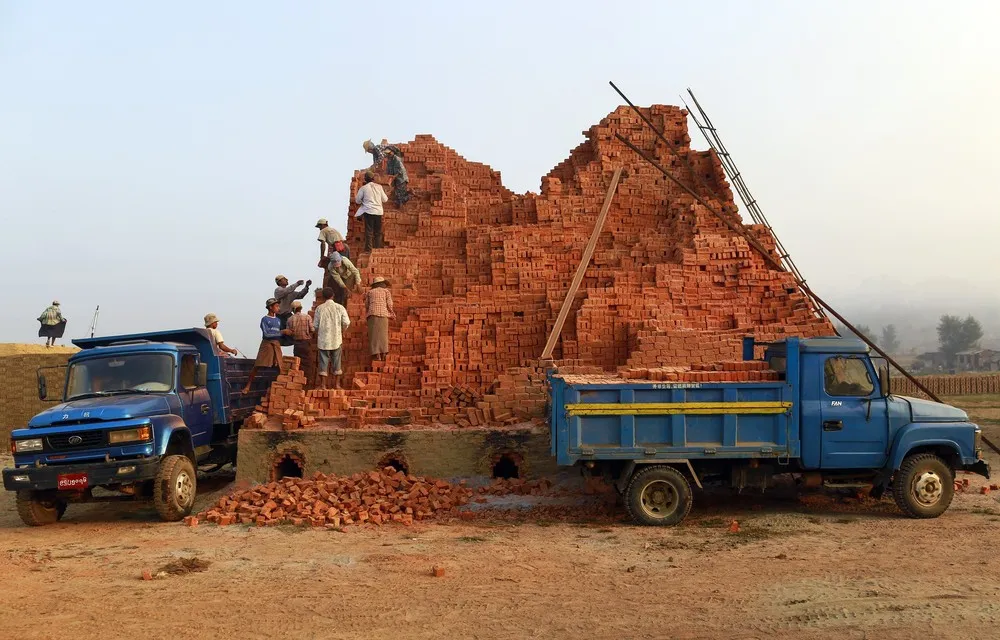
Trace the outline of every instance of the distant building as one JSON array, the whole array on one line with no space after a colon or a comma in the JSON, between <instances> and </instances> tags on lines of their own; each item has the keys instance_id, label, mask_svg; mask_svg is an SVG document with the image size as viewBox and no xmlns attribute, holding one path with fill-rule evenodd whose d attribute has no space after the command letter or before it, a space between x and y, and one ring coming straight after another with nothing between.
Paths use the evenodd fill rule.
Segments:
<instances>
[{"instance_id":1,"label":"distant building","mask_svg":"<svg viewBox=\"0 0 1000 640\"><path fill-rule=\"evenodd\" d=\"M956 369L963 371L1000 371L1000 351L989 349L975 349L956 353Z\"/></svg>"},{"instance_id":2,"label":"distant building","mask_svg":"<svg viewBox=\"0 0 1000 640\"><path fill-rule=\"evenodd\" d=\"M938 351L926 352L918 355L913 364L913 369L918 371L927 372L936 372L947 368L947 358L942 352Z\"/></svg>"}]
</instances>

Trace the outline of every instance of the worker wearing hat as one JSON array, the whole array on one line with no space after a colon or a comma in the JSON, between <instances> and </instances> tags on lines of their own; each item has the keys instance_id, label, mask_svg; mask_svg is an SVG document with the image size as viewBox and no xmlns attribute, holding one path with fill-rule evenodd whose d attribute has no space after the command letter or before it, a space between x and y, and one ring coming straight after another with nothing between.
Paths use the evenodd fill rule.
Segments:
<instances>
[{"instance_id":1,"label":"worker wearing hat","mask_svg":"<svg viewBox=\"0 0 1000 640\"><path fill-rule=\"evenodd\" d=\"M361 288L361 273L352 262L335 251L330 257L328 268L330 286L341 295L334 297L343 299L337 302L346 306L346 299L351 291L360 292Z\"/></svg>"},{"instance_id":2,"label":"worker wearing hat","mask_svg":"<svg viewBox=\"0 0 1000 640\"><path fill-rule=\"evenodd\" d=\"M287 320L291 315L291 305L293 301L304 298L308 294L312 281L310 280L305 281L305 287L300 291L296 291L297 287L303 284L303 280L299 280L290 286L288 279L283 275L280 274L275 277L275 282L277 286L274 292L274 299L278 300L279 304L278 318L280 319L282 329L285 328ZM289 346L291 342L286 343L283 341L281 346Z\"/></svg>"},{"instance_id":3,"label":"worker wearing hat","mask_svg":"<svg viewBox=\"0 0 1000 640\"><path fill-rule=\"evenodd\" d=\"M265 304L268 313L261 319L260 326L262 334L262 340L253 366L249 374L248 382L243 390L244 394L248 393L255 378L259 368L270 368L277 367L280 371L283 360L280 343L281 337L291 335L291 330L282 328L280 319L277 317L280 305L279 301L275 298L269 298Z\"/></svg>"},{"instance_id":4,"label":"worker wearing hat","mask_svg":"<svg viewBox=\"0 0 1000 640\"><path fill-rule=\"evenodd\" d=\"M370 355L375 360L385 360L389 350L389 320L395 318L392 297L389 288L389 283L384 277L378 276L373 281L364 297L365 315L367 319Z\"/></svg>"},{"instance_id":5,"label":"worker wearing hat","mask_svg":"<svg viewBox=\"0 0 1000 640\"><path fill-rule=\"evenodd\" d=\"M40 325L38 333L38 337L46 337L46 349L55 346L56 339L62 337L65 329L66 321L61 312L60 304L58 300L53 300L52 304L44 310L38 318Z\"/></svg>"},{"instance_id":6,"label":"worker wearing hat","mask_svg":"<svg viewBox=\"0 0 1000 640\"><path fill-rule=\"evenodd\" d=\"M320 218L315 225L319 230L318 240L320 244L320 267L323 268L327 266L323 259L335 251L345 256L350 257L350 252L341 233L328 224L328 220L324 218Z\"/></svg>"},{"instance_id":7,"label":"worker wearing hat","mask_svg":"<svg viewBox=\"0 0 1000 640\"><path fill-rule=\"evenodd\" d=\"M217 349L224 355L228 354L237 355L237 350L226 345L222 333L218 328L219 322L219 318L213 313L209 313L204 318L204 326L211 334L213 342Z\"/></svg>"}]
</instances>

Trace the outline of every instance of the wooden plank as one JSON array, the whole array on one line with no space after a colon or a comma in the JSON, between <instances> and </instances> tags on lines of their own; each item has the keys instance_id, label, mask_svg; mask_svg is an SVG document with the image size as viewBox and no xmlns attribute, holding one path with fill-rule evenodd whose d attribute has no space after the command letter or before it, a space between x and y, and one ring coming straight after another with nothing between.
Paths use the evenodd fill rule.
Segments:
<instances>
[{"instance_id":1,"label":"wooden plank","mask_svg":"<svg viewBox=\"0 0 1000 640\"><path fill-rule=\"evenodd\" d=\"M622 173L622 167L615 169L602 207L589 240L555 322L542 353L541 359L550 359L569 313L578 290L591 259L603 227Z\"/></svg>"}]
</instances>

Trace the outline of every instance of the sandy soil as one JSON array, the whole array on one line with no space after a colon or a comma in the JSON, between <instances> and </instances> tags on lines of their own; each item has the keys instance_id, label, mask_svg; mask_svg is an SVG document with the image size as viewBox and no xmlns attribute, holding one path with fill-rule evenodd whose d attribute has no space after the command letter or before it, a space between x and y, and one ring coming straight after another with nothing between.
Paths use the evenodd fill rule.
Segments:
<instances>
[{"instance_id":1,"label":"sandy soil","mask_svg":"<svg viewBox=\"0 0 1000 640\"><path fill-rule=\"evenodd\" d=\"M691 518L677 529L641 528L616 519L588 517L558 523L531 511L511 522L498 519L334 531L304 529L197 526L158 523L151 509L104 505L71 506L62 524L40 529L23 528L14 512L11 493L0 495L0 550L5 586L0 592L0 638L208 637L277 638L407 637L412 638L606 638L836 638L990 637L1000 618L1000 561L991 546L1000 518L996 494L961 493L943 518L921 521L902 518L890 501L868 502L818 495L698 496ZM202 571L142 580L144 570L154 574L166 564L193 557L210 564ZM198 503L205 506L227 488L225 477L214 480ZM444 577L431 577L434 565L445 568ZM741 525L739 534L728 531L733 518ZM980 478L967 475L976 491Z\"/></svg>"}]
</instances>

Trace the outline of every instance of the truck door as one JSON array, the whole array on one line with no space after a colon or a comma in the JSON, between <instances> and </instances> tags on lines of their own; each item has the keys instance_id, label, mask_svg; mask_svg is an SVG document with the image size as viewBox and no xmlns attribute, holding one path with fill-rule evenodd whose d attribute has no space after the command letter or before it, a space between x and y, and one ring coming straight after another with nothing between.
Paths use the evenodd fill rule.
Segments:
<instances>
[{"instance_id":1,"label":"truck door","mask_svg":"<svg viewBox=\"0 0 1000 640\"><path fill-rule=\"evenodd\" d=\"M820 392L821 467L827 469L873 469L882 467L887 460L888 434L887 400L878 392L875 375L869 359L865 357L845 355L828 355L823 360L822 388Z\"/></svg>"},{"instance_id":2,"label":"truck door","mask_svg":"<svg viewBox=\"0 0 1000 640\"><path fill-rule=\"evenodd\" d=\"M195 448L209 444L212 436L213 418L209 393L207 387L196 385L195 373L199 362L199 357L196 353L182 354L179 372L178 392L183 405L183 418L191 433L193 444Z\"/></svg>"}]
</instances>

